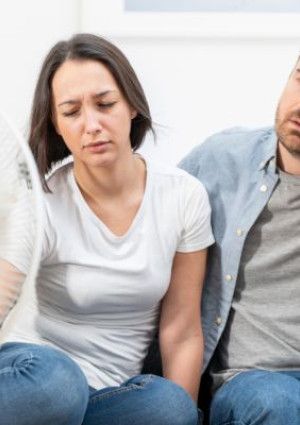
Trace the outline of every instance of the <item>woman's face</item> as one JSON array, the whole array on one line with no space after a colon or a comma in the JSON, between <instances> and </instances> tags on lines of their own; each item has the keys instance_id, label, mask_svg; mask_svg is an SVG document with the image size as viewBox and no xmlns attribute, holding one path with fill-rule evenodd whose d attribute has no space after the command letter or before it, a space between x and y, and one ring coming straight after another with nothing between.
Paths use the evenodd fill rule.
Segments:
<instances>
[{"instance_id":1,"label":"woman's face","mask_svg":"<svg viewBox=\"0 0 300 425\"><path fill-rule=\"evenodd\" d=\"M116 82L109 70L101 63L95 60L66 60L58 69L54 75L52 83L53 111L53 121L57 132L61 136L74 157L74 162L81 163L90 166L110 166L119 158L125 157L131 151L130 138L131 121L136 115L136 111L131 108L120 91Z\"/></svg>"}]
</instances>

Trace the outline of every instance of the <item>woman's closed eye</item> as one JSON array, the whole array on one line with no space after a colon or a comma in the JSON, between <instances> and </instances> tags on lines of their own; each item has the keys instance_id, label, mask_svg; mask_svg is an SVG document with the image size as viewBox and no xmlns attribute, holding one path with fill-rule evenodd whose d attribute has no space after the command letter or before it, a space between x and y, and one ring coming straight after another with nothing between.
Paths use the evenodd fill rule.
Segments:
<instances>
[{"instance_id":1,"label":"woman's closed eye","mask_svg":"<svg viewBox=\"0 0 300 425\"><path fill-rule=\"evenodd\" d=\"M111 101L113 102L102 102L97 104L97 106L101 109L108 109L112 107L116 104L116 101Z\"/></svg>"},{"instance_id":2,"label":"woman's closed eye","mask_svg":"<svg viewBox=\"0 0 300 425\"><path fill-rule=\"evenodd\" d=\"M66 117L74 116L80 111L78 110L75 110L71 111L67 111L62 113L62 115Z\"/></svg>"},{"instance_id":3,"label":"woman's closed eye","mask_svg":"<svg viewBox=\"0 0 300 425\"><path fill-rule=\"evenodd\" d=\"M116 103L116 101L112 101L114 102L105 102L97 103L97 105L98 109L103 110L107 110L113 107ZM66 117L71 117L76 115L79 114L80 110L81 109L74 109L76 110L66 111L61 114Z\"/></svg>"}]
</instances>

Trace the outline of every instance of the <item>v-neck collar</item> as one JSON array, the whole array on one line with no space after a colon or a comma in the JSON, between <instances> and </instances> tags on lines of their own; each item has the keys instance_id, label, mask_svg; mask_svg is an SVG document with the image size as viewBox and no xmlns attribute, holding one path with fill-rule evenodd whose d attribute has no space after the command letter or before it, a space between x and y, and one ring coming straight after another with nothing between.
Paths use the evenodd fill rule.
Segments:
<instances>
[{"instance_id":1,"label":"v-neck collar","mask_svg":"<svg viewBox=\"0 0 300 425\"><path fill-rule=\"evenodd\" d=\"M89 206L83 196L79 188L74 175L73 165L70 169L68 179L69 177L69 182L75 195L78 205L85 210L85 211L93 221L102 231L109 240L116 242L120 242L127 239L136 227L142 216L145 208L149 194L151 183L151 168L147 160L139 154L140 158L144 161L146 168L146 180L144 193L143 198L137 211L129 227L126 232L122 235L117 235L97 216Z\"/></svg>"}]
</instances>

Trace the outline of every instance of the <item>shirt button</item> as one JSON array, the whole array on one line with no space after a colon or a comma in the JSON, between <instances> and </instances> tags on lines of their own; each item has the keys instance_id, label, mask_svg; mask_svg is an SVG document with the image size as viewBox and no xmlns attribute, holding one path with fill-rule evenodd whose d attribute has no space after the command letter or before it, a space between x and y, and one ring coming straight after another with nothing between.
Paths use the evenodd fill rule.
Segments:
<instances>
[{"instance_id":1,"label":"shirt button","mask_svg":"<svg viewBox=\"0 0 300 425\"><path fill-rule=\"evenodd\" d=\"M237 236L242 236L243 234L243 230L241 228L237 228L236 232Z\"/></svg>"},{"instance_id":2,"label":"shirt button","mask_svg":"<svg viewBox=\"0 0 300 425\"><path fill-rule=\"evenodd\" d=\"M222 323L222 318L218 316L217 318L216 316L215 322L219 327Z\"/></svg>"},{"instance_id":3,"label":"shirt button","mask_svg":"<svg viewBox=\"0 0 300 425\"><path fill-rule=\"evenodd\" d=\"M266 192L268 188L264 183L262 186L261 184L260 191L262 192Z\"/></svg>"},{"instance_id":4,"label":"shirt button","mask_svg":"<svg viewBox=\"0 0 300 425\"><path fill-rule=\"evenodd\" d=\"M228 274L225 275L225 280L229 282L230 281L232 280L232 275Z\"/></svg>"}]
</instances>

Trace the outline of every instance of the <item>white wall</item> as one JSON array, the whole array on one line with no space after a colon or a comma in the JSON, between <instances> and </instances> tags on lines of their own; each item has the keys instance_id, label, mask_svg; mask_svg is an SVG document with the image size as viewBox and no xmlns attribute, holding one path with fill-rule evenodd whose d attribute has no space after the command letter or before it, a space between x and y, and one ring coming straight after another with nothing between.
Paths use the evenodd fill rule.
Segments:
<instances>
[{"instance_id":1,"label":"white wall","mask_svg":"<svg viewBox=\"0 0 300 425\"><path fill-rule=\"evenodd\" d=\"M254 127L272 124L277 101L289 72L295 61L300 49L299 31L294 32L293 26L300 16L295 14L292 27L287 29L284 19L278 14L278 24L268 27L268 14L256 20L247 17L244 21L231 19L232 25L226 29L222 14L213 21L205 19L199 24L199 20L190 18L194 26L181 25L178 19L165 14L153 19L155 23L143 28L143 21L138 14L124 17L127 24L122 28L123 16L112 13L116 3L121 6L122 0L49 0L8 1L0 0L0 46L1 50L0 107L8 112L20 128L24 129L28 116L36 76L43 57L53 43L62 38L69 37L73 32L88 31L104 35L117 43L129 57L141 80L149 100L154 120L158 125L159 140L156 148L149 139L142 151L174 164L195 145L212 133L227 127L238 125Z\"/></svg>"},{"instance_id":2,"label":"white wall","mask_svg":"<svg viewBox=\"0 0 300 425\"><path fill-rule=\"evenodd\" d=\"M298 46L296 42L263 41L235 40L224 42L220 40L202 40L190 38L185 40L164 39L142 40L116 40L131 59L143 83L151 105L154 121L165 127L161 132L161 136L156 147L150 141L143 151L174 164L196 144L201 142L209 135L224 128L235 126L245 126L252 127L269 125L273 123L276 104L289 72L296 59Z\"/></svg>"},{"instance_id":3,"label":"white wall","mask_svg":"<svg viewBox=\"0 0 300 425\"><path fill-rule=\"evenodd\" d=\"M273 123L276 105L288 75L300 52L300 33L299 22L300 14L254 14L140 13L123 13L123 0L110 0L108 8L104 9L102 3L95 0L85 0L83 4L81 26L84 31L93 32L106 36L117 43L130 59L142 82L149 99L154 120L161 126L158 143L155 147L149 140L142 150L146 153L174 164L196 144L201 142L209 135L224 128L235 126L245 126L252 127L269 125Z\"/></svg>"},{"instance_id":4,"label":"white wall","mask_svg":"<svg viewBox=\"0 0 300 425\"><path fill-rule=\"evenodd\" d=\"M51 46L59 39L70 36L73 32L78 31L80 21L79 16L80 11L79 6L80 2L76 0L51 0L46 1L32 0L0 0L0 53L1 63L0 94L0 109L7 113L14 121L20 129L24 131L27 123L36 78L43 58Z\"/></svg>"}]
</instances>

